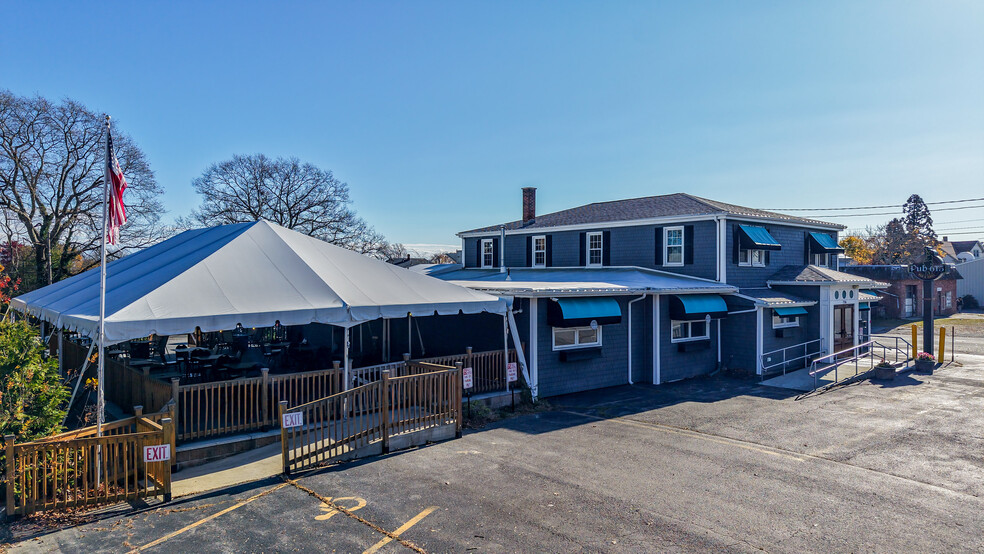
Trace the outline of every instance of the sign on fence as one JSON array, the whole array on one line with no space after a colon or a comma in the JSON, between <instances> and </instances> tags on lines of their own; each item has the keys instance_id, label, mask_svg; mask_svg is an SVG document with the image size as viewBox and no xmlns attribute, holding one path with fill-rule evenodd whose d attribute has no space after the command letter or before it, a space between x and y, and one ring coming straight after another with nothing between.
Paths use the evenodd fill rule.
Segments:
<instances>
[{"instance_id":1,"label":"sign on fence","mask_svg":"<svg viewBox=\"0 0 984 554\"><path fill-rule=\"evenodd\" d=\"M463 380L463 389L469 389L473 388L473 367L464 367L462 376Z\"/></svg>"},{"instance_id":2,"label":"sign on fence","mask_svg":"<svg viewBox=\"0 0 984 554\"><path fill-rule=\"evenodd\" d=\"M289 412L283 414L282 428L286 429L304 426L304 421L303 412Z\"/></svg>"},{"instance_id":3,"label":"sign on fence","mask_svg":"<svg viewBox=\"0 0 984 554\"><path fill-rule=\"evenodd\" d=\"M507 363L507 382L514 382L518 380L518 364L515 362Z\"/></svg>"},{"instance_id":4,"label":"sign on fence","mask_svg":"<svg viewBox=\"0 0 984 554\"><path fill-rule=\"evenodd\" d=\"M157 462L161 462L170 460L170 444L163 444L165 445L148 446L144 446L143 457L145 463Z\"/></svg>"}]
</instances>

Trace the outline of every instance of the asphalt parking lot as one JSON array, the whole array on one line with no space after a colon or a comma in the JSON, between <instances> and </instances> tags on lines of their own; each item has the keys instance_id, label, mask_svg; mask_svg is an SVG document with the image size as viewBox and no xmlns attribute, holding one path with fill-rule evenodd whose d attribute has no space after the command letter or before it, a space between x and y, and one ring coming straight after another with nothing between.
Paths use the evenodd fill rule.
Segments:
<instances>
[{"instance_id":1,"label":"asphalt parking lot","mask_svg":"<svg viewBox=\"0 0 984 554\"><path fill-rule=\"evenodd\" d=\"M149 552L278 551L384 552L673 551L984 551L984 357L969 364L944 367L931 376L905 374L890 383L862 382L800 399L791 391L728 378L699 379L661 386L628 386L555 399L552 410L505 420L452 441L299 475L289 484L278 478L174 501L168 505L114 508L76 526L53 529L22 521L6 529L14 551L124 551L141 547Z\"/></svg>"}]
</instances>

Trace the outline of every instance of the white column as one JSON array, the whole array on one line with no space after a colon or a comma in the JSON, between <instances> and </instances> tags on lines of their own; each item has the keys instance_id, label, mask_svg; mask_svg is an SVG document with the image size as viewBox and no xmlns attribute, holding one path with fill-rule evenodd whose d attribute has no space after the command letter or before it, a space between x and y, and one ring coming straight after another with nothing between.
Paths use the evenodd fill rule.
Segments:
<instances>
[{"instance_id":1,"label":"white column","mask_svg":"<svg viewBox=\"0 0 984 554\"><path fill-rule=\"evenodd\" d=\"M350 386L350 370L349 347L350 331L349 327L344 327L344 344L343 348L344 364L344 386L343 390L349 390Z\"/></svg>"},{"instance_id":2,"label":"white column","mask_svg":"<svg viewBox=\"0 0 984 554\"><path fill-rule=\"evenodd\" d=\"M504 356L503 363L503 375L506 375L507 370L506 367L509 362L508 347L508 335L509 337L508 319L507 314L503 314L503 352ZM511 306L507 308L507 309L511 309Z\"/></svg>"},{"instance_id":3,"label":"white column","mask_svg":"<svg viewBox=\"0 0 984 554\"><path fill-rule=\"evenodd\" d=\"M718 246L717 252L718 268L718 281L723 283L727 282L727 255L728 249L726 245L727 231L727 224L726 219L722 218L718 222L718 238L717 242Z\"/></svg>"},{"instance_id":4,"label":"white column","mask_svg":"<svg viewBox=\"0 0 984 554\"><path fill-rule=\"evenodd\" d=\"M762 358L764 351L764 327L763 323L764 315L764 308L759 305L756 309L756 373L761 375L763 371Z\"/></svg>"},{"instance_id":5,"label":"white column","mask_svg":"<svg viewBox=\"0 0 984 554\"><path fill-rule=\"evenodd\" d=\"M531 393L534 398L538 397L538 302L538 298L530 298L530 310L529 314L530 324L530 351L529 355L530 363Z\"/></svg>"},{"instance_id":6,"label":"white column","mask_svg":"<svg viewBox=\"0 0 984 554\"><path fill-rule=\"evenodd\" d=\"M653 384L661 384L660 351L661 344L660 323L660 294L652 294L653 312Z\"/></svg>"}]
</instances>

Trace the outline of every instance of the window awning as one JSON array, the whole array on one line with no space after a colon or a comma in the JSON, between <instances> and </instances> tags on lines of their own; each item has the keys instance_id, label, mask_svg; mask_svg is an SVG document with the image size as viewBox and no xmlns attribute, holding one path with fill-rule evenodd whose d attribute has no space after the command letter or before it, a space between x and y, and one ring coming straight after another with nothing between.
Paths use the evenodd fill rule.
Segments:
<instances>
[{"instance_id":1,"label":"window awning","mask_svg":"<svg viewBox=\"0 0 984 554\"><path fill-rule=\"evenodd\" d=\"M870 310L870 306L869 302L860 302L859 305L859 310Z\"/></svg>"},{"instance_id":2,"label":"window awning","mask_svg":"<svg viewBox=\"0 0 984 554\"><path fill-rule=\"evenodd\" d=\"M709 315L714 319L724 318L727 314L727 306L724 300L720 295L712 294L693 294L691 295L675 295L670 297L670 317L674 320L697 320L704 319Z\"/></svg>"},{"instance_id":3,"label":"window awning","mask_svg":"<svg viewBox=\"0 0 984 554\"><path fill-rule=\"evenodd\" d=\"M776 251L781 250L781 245L764 227L749 225L739 225L740 236L739 239L741 248L746 249L765 250Z\"/></svg>"},{"instance_id":4,"label":"window awning","mask_svg":"<svg viewBox=\"0 0 984 554\"><path fill-rule=\"evenodd\" d=\"M780 316L792 316L807 315L807 310L803 307L775 307L773 309L776 314Z\"/></svg>"},{"instance_id":5,"label":"window awning","mask_svg":"<svg viewBox=\"0 0 984 554\"><path fill-rule=\"evenodd\" d=\"M553 327L570 327L589 326L593 320L599 325L616 324L621 322L621 309L616 299L611 297L573 297L571 298L560 298L548 305L548 324Z\"/></svg>"},{"instance_id":6,"label":"window awning","mask_svg":"<svg viewBox=\"0 0 984 554\"><path fill-rule=\"evenodd\" d=\"M844 253L845 249L840 247L837 243L835 238L825 233L815 232L811 232L809 233L811 245L810 251L813 253L826 253L831 254Z\"/></svg>"}]
</instances>

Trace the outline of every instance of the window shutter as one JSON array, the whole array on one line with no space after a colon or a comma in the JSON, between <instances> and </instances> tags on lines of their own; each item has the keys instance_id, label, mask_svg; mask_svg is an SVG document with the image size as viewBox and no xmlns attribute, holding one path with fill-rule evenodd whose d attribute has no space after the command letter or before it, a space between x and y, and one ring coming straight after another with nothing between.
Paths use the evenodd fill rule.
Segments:
<instances>
[{"instance_id":1,"label":"window shutter","mask_svg":"<svg viewBox=\"0 0 984 554\"><path fill-rule=\"evenodd\" d=\"M770 263L770 258L771 252L767 250L766 250L764 254L764 263L767 267Z\"/></svg>"},{"instance_id":2,"label":"window shutter","mask_svg":"<svg viewBox=\"0 0 984 554\"><path fill-rule=\"evenodd\" d=\"M732 228L733 242L733 263L737 265L739 262L739 255L740 243L739 230L737 224L733 224Z\"/></svg>"},{"instance_id":3,"label":"window shutter","mask_svg":"<svg viewBox=\"0 0 984 554\"><path fill-rule=\"evenodd\" d=\"M694 263L694 225L686 225L684 228L684 262L686 265L690 265Z\"/></svg>"},{"instance_id":4,"label":"window shutter","mask_svg":"<svg viewBox=\"0 0 984 554\"><path fill-rule=\"evenodd\" d=\"M546 235L546 267L552 267L552 235Z\"/></svg>"},{"instance_id":5,"label":"window shutter","mask_svg":"<svg viewBox=\"0 0 984 554\"><path fill-rule=\"evenodd\" d=\"M663 228L659 227L655 227L655 245L654 264L657 266L661 266L663 263Z\"/></svg>"},{"instance_id":6,"label":"window shutter","mask_svg":"<svg viewBox=\"0 0 984 554\"><path fill-rule=\"evenodd\" d=\"M483 241L480 237L477 241L477 255L475 267L483 267L483 254L482 245Z\"/></svg>"},{"instance_id":7,"label":"window shutter","mask_svg":"<svg viewBox=\"0 0 984 554\"><path fill-rule=\"evenodd\" d=\"M804 233L804 240L805 238L804 247L804 256L805 254L804 264L809 265L811 262L811 249L810 236L808 231Z\"/></svg>"},{"instance_id":8,"label":"window shutter","mask_svg":"<svg viewBox=\"0 0 984 554\"><path fill-rule=\"evenodd\" d=\"M603 231L603 239L602 266L611 266L611 235L610 231Z\"/></svg>"},{"instance_id":9,"label":"window shutter","mask_svg":"<svg viewBox=\"0 0 984 554\"><path fill-rule=\"evenodd\" d=\"M582 232L579 235L579 252L580 250L579 259L579 266L586 266L586 233Z\"/></svg>"},{"instance_id":10,"label":"window shutter","mask_svg":"<svg viewBox=\"0 0 984 554\"><path fill-rule=\"evenodd\" d=\"M493 253L493 267L499 267L500 265L499 247L500 239L496 238L492 239Z\"/></svg>"},{"instance_id":11,"label":"window shutter","mask_svg":"<svg viewBox=\"0 0 984 554\"><path fill-rule=\"evenodd\" d=\"M533 267L533 237L528 235L527 240L526 263L526 267Z\"/></svg>"}]
</instances>

